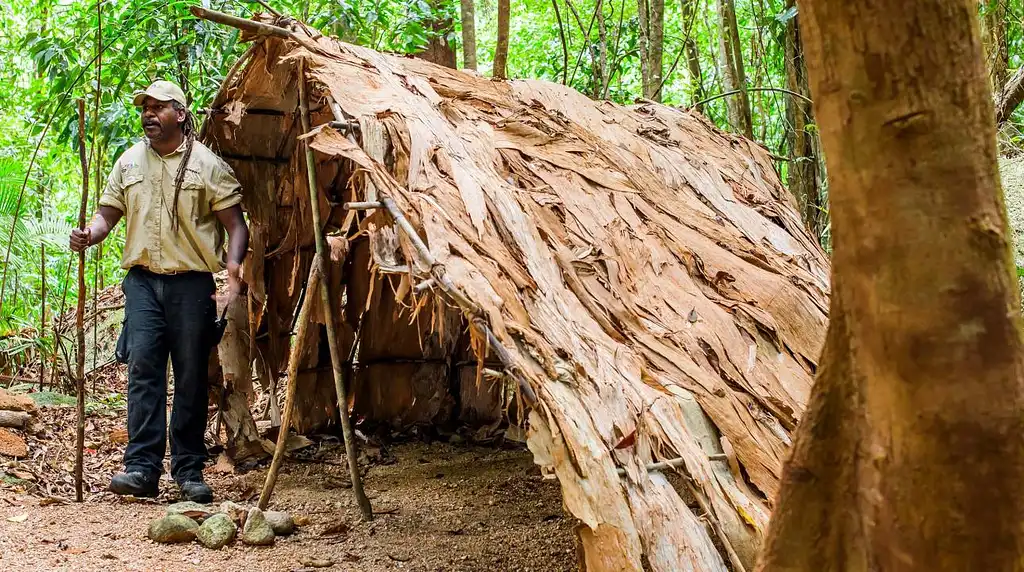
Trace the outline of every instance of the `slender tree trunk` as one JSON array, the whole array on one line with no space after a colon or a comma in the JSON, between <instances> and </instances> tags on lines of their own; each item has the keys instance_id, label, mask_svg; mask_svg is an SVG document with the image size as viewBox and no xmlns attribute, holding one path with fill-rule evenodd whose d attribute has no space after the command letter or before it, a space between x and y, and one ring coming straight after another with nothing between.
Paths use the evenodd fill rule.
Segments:
<instances>
[{"instance_id":1,"label":"slender tree trunk","mask_svg":"<svg viewBox=\"0 0 1024 572\"><path fill-rule=\"evenodd\" d=\"M477 70L476 42L475 17L475 9L474 0L460 0L464 67L468 69Z\"/></svg>"},{"instance_id":2,"label":"slender tree trunk","mask_svg":"<svg viewBox=\"0 0 1024 572\"><path fill-rule=\"evenodd\" d=\"M601 99L606 81L608 66L608 48L607 25L604 13L604 2L599 0L597 3L596 14L598 25L598 67L594 75L594 86L593 99ZM614 7L612 7L613 12L614 14Z\"/></svg>"},{"instance_id":3,"label":"slender tree trunk","mask_svg":"<svg viewBox=\"0 0 1024 572\"><path fill-rule=\"evenodd\" d=\"M788 186L800 205L803 221L812 234L820 239L824 224L825 206L819 191L817 135L807 127L814 124L812 105L799 98L788 96L786 102L787 118L791 129L788 133L791 162L788 171ZM810 97L806 66L800 34L799 15L787 21L785 39L785 67L788 90ZM795 6L795 0L788 0L787 7Z\"/></svg>"},{"instance_id":4,"label":"slender tree trunk","mask_svg":"<svg viewBox=\"0 0 1024 572\"><path fill-rule=\"evenodd\" d=\"M638 13L640 26L639 45L641 58L641 70L643 94L645 98L661 102L661 88L663 72L664 0L638 0Z\"/></svg>"},{"instance_id":5,"label":"slender tree trunk","mask_svg":"<svg viewBox=\"0 0 1024 572\"><path fill-rule=\"evenodd\" d=\"M497 41L492 74L494 78L501 79L507 78L507 64L509 44L510 10L510 0L497 0Z\"/></svg>"},{"instance_id":6,"label":"slender tree trunk","mask_svg":"<svg viewBox=\"0 0 1024 572\"><path fill-rule=\"evenodd\" d=\"M1024 486L1024 390L1024 355L1020 303L998 173L992 103L976 17L977 0L800 0L801 29L823 145L829 159L834 240L831 324L817 380L787 463L759 569L786 572L872 570L891 572L945 570L1019 570L1024 549Z\"/></svg>"},{"instance_id":7,"label":"slender tree trunk","mask_svg":"<svg viewBox=\"0 0 1024 572\"><path fill-rule=\"evenodd\" d=\"M727 97L726 102L730 126L736 131L741 133L749 138L753 138L752 125L749 96L746 90L744 67L736 20L734 0L718 0L720 58L724 91L728 92L740 90L739 94Z\"/></svg>"},{"instance_id":8,"label":"slender tree trunk","mask_svg":"<svg viewBox=\"0 0 1024 572\"><path fill-rule=\"evenodd\" d=\"M985 48L986 60L993 91L998 94L1003 88L1008 77L1009 58L1007 38L1007 22L1008 16L1006 0L979 0L983 16L980 20Z\"/></svg>"},{"instance_id":9,"label":"slender tree trunk","mask_svg":"<svg viewBox=\"0 0 1024 572\"><path fill-rule=\"evenodd\" d=\"M703 84L703 79L698 48L692 32L687 34L684 47L690 79L692 101L702 101L706 96ZM692 26L697 6L697 0L683 0L681 7L681 21L687 26ZM703 105L699 105L695 108L698 113L703 113Z\"/></svg>"}]
</instances>

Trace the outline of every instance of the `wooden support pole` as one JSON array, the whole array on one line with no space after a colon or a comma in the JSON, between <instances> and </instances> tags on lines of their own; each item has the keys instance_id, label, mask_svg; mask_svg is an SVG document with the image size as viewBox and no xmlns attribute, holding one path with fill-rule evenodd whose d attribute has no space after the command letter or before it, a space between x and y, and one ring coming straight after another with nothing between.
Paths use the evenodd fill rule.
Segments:
<instances>
[{"instance_id":1,"label":"wooden support pole","mask_svg":"<svg viewBox=\"0 0 1024 572\"><path fill-rule=\"evenodd\" d=\"M332 365L340 418L352 482L352 489L365 520L372 520L373 514L369 501L364 492L359 471L354 439L348 409L347 393L344 381L344 360L341 354L336 332L334 327L328 280L321 280L319 289L324 312L328 322L326 329ZM314 152L306 140L304 145L310 198L310 205L316 249L316 257L325 264L327 250L324 237L319 209L319 196ZM305 59L299 62L299 100L303 133L311 130L305 69Z\"/></svg>"},{"instance_id":2,"label":"wooden support pole","mask_svg":"<svg viewBox=\"0 0 1024 572\"><path fill-rule=\"evenodd\" d=\"M645 468L648 472L659 471L670 469L685 468L685 458L673 458L665 461L647 464ZM714 461L722 461L727 460L726 454L710 454L707 459ZM618 468L617 472L619 476L625 476L627 471L623 468Z\"/></svg>"},{"instance_id":3,"label":"wooden support pole","mask_svg":"<svg viewBox=\"0 0 1024 572\"><path fill-rule=\"evenodd\" d=\"M301 354L307 339L311 320L310 315L313 304L311 299L304 297L299 314L296 336L291 349L288 365L285 403L272 462L264 483L258 503L258 507L262 510L266 510L275 486L278 474L284 455L293 413L298 381L300 374L299 365L301 361ZM322 275L320 263L321 258L314 258L307 283L310 293L319 290Z\"/></svg>"},{"instance_id":4,"label":"wooden support pole","mask_svg":"<svg viewBox=\"0 0 1024 572\"><path fill-rule=\"evenodd\" d=\"M83 502L83 475L85 396L85 349L84 314L86 297L85 284L85 270L86 258L84 248L79 254L78 279L78 295L76 313L77 351L76 361L77 419L75 472L76 502ZM78 224L79 230L84 230L86 213L88 204L88 191L89 171L85 147L85 99L78 99L78 132L79 154L82 171L82 190Z\"/></svg>"},{"instance_id":5,"label":"wooden support pole","mask_svg":"<svg viewBox=\"0 0 1024 572\"><path fill-rule=\"evenodd\" d=\"M366 202L352 202L344 203L343 209L348 210L371 210L380 208L384 205L382 203L374 201L370 201Z\"/></svg>"},{"instance_id":6,"label":"wooden support pole","mask_svg":"<svg viewBox=\"0 0 1024 572\"><path fill-rule=\"evenodd\" d=\"M267 35L289 39L293 39L296 35L291 31L281 27L234 16L196 6L191 6L190 11L195 17L211 21L220 24L257 34Z\"/></svg>"}]
</instances>

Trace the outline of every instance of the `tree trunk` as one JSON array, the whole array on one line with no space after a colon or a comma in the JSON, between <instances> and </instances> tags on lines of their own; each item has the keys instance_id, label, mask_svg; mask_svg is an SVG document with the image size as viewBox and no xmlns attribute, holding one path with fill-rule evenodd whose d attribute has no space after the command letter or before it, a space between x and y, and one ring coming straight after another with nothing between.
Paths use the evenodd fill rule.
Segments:
<instances>
[{"instance_id":1,"label":"tree trunk","mask_svg":"<svg viewBox=\"0 0 1024 572\"><path fill-rule=\"evenodd\" d=\"M454 28L453 20L444 14L440 4L436 0L432 4L433 13L435 17L423 23L424 27L432 31L428 44L423 50L415 55L420 58L453 69L457 68L456 54L450 38Z\"/></svg>"},{"instance_id":2,"label":"tree trunk","mask_svg":"<svg viewBox=\"0 0 1024 572\"><path fill-rule=\"evenodd\" d=\"M698 48L696 42L692 36L692 24L697 6L697 0L683 0L681 7L682 11L681 20L686 26L691 26L691 32L687 34L684 47L690 79L692 101L702 101L706 96L703 86L703 80ZM704 113L703 104L695 107L697 113Z\"/></svg>"},{"instance_id":3,"label":"tree trunk","mask_svg":"<svg viewBox=\"0 0 1024 572\"><path fill-rule=\"evenodd\" d=\"M813 235L820 240L824 225L825 206L819 191L818 155L817 135L808 129L808 125L814 125L813 107L806 101L793 96L787 96L786 113L791 129L788 133L791 160L788 171L788 182L790 190L798 201L804 223ZM785 40L785 68L787 80L787 89L810 98L805 59L800 36L799 15L787 21ZM788 0L787 7L795 6L795 0Z\"/></svg>"},{"instance_id":4,"label":"tree trunk","mask_svg":"<svg viewBox=\"0 0 1024 572\"><path fill-rule=\"evenodd\" d=\"M498 16L497 23L498 30L492 76L498 79L505 79L507 76L507 63L509 43L510 9L510 0L498 0L497 5Z\"/></svg>"},{"instance_id":5,"label":"tree trunk","mask_svg":"<svg viewBox=\"0 0 1024 572\"><path fill-rule=\"evenodd\" d=\"M664 5L664 0L638 0L638 13L640 25L639 44L641 64L642 87L645 98L661 102L661 88L663 71Z\"/></svg>"},{"instance_id":6,"label":"tree trunk","mask_svg":"<svg viewBox=\"0 0 1024 572\"><path fill-rule=\"evenodd\" d=\"M462 31L464 68L477 70L476 44L475 15L475 9L474 0L460 0L461 14L461 21Z\"/></svg>"},{"instance_id":7,"label":"tree trunk","mask_svg":"<svg viewBox=\"0 0 1024 572\"><path fill-rule=\"evenodd\" d=\"M743 134L749 138L753 138L751 113L749 99L745 83L745 73L743 69L743 61L736 20L734 0L718 0L720 61L722 70L724 92L740 91L740 93L727 97L726 102L730 126L734 130Z\"/></svg>"},{"instance_id":8,"label":"tree trunk","mask_svg":"<svg viewBox=\"0 0 1024 572\"><path fill-rule=\"evenodd\" d=\"M1017 570L1024 541L1019 515L1024 514L1024 392L1020 391L1024 365L1017 281L1011 267L1007 222L999 185L992 103L976 19L976 0L800 0L803 39L824 149L828 155L834 236L832 320L816 383L785 470L759 568L775 571L884 570L888 572L939 570Z\"/></svg>"},{"instance_id":9,"label":"tree trunk","mask_svg":"<svg viewBox=\"0 0 1024 572\"><path fill-rule=\"evenodd\" d=\"M1005 84L1008 76L1009 59L1007 37L1007 11L1006 0L980 0L982 15L980 22L985 47L986 59L993 91L999 93Z\"/></svg>"},{"instance_id":10,"label":"tree trunk","mask_svg":"<svg viewBox=\"0 0 1024 572\"><path fill-rule=\"evenodd\" d=\"M601 99L606 83L608 64L607 25L604 13L604 4L601 0L597 1L596 14L598 25L599 42L598 45L598 68L595 72L594 77L594 86L593 99Z\"/></svg>"}]
</instances>

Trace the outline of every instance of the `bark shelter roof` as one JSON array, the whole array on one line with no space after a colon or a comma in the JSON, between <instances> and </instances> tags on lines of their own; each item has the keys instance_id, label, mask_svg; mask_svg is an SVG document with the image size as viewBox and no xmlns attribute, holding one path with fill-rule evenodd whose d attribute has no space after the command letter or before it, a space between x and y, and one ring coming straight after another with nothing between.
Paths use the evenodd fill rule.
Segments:
<instances>
[{"instance_id":1,"label":"bark shelter roof","mask_svg":"<svg viewBox=\"0 0 1024 572\"><path fill-rule=\"evenodd\" d=\"M462 293L472 300L536 392L540 403L529 413L529 446L537 462L558 476L567 509L585 525L580 534L588 570L640 570L646 561L652 570L724 570L728 558L750 569L765 526L792 432L805 407L827 323L829 266L825 254L806 232L763 147L721 131L700 116L653 103L625 106L591 100L567 87L541 81L495 81L412 58L387 55L325 37L300 25L279 20L310 41L244 35L255 42L217 97L204 138L231 163L244 187L256 258L247 268L256 298L274 298L273 283L288 283L291 295L298 275L267 277L273 257L312 244L302 139L315 149L322 211L330 229L359 230L370 235L374 270L405 269L399 294L411 308L438 291L418 292L410 287L426 275L408 241L397 234L383 211L352 221L340 203L383 193L392 197ZM710 529L687 506L661 473L644 470L647 463L679 457ZM314 130L300 134L297 98L298 60L306 60ZM360 124L361 148L332 127L328 96Z\"/></svg>"}]
</instances>

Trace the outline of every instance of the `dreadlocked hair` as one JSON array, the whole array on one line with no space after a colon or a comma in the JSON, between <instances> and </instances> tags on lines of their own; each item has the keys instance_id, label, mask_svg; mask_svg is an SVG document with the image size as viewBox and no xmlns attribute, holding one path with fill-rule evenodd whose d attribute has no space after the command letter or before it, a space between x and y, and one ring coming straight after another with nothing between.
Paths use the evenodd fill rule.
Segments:
<instances>
[{"instance_id":1,"label":"dreadlocked hair","mask_svg":"<svg viewBox=\"0 0 1024 572\"><path fill-rule=\"evenodd\" d=\"M196 130L193 116L186 106L176 101L171 104L176 111L183 111L185 114L185 118L181 125L182 130L186 140L186 147L182 159L175 176L174 185L175 183L172 217L172 229L177 230L179 224L178 207L180 192L187 170L188 165L196 137Z\"/></svg>"}]
</instances>

